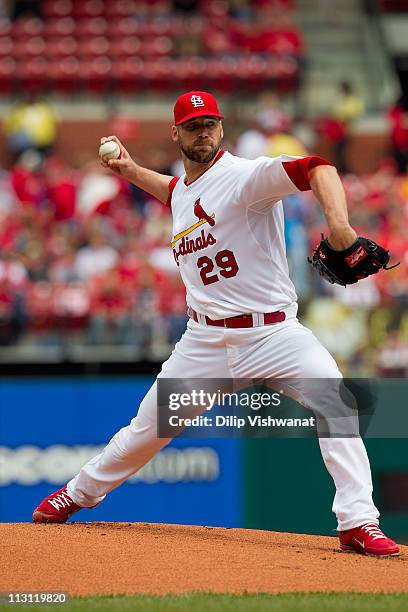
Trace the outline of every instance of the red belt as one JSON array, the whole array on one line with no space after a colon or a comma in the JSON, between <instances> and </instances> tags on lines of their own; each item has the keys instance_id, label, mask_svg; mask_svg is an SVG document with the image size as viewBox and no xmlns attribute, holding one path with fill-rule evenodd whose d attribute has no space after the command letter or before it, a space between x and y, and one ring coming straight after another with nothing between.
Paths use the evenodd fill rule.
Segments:
<instances>
[{"instance_id":1,"label":"red belt","mask_svg":"<svg viewBox=\"0 0 408 612\"><path fill-rule=\"evenodd\" d=\"M250 328L258 326L254 322L252 314L246 314L219 320L213 320L206 316L205 317L205 325L230 328ZM263 325L268 325L284 321L286 317L285 313L281 311L275 311L277 312L265 313L263 315ZM203 322L194 310L190 309L190 315L195 322L203 323Z\"/></svg>"}]
</instances>

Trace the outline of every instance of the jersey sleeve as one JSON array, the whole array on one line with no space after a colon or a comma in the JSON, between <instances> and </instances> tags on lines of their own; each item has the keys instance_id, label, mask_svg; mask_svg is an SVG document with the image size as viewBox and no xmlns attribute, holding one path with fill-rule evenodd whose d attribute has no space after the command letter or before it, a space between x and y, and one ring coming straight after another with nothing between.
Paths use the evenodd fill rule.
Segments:
<instances>
[{"instance_id":1,"label":"jersey sleeve","mask_svg":"<svg viewBox=\"0 0 408 612\"><path fill-rule=\"evenodd\" d=\"M169 191L167 201L166 200L165 206L171 208L172 195L177 183L179 179L179 177L174 177L170 180L169 185Z\"/></svg>"},{"instance_id":2,"label":"jersey sleeve","mask_svg":"<svg viewBox=\"0 0 408 612\"><path fill-rule=\"evenodd\" d=\"M295 157L282 155L276 158L262 157L255 159L242 171L237 187L237 197L241 205L251 209L265 210L276 202L289 195L298 193L302 191L310 190L308 174L310 169L319 165L333 165L329 161L317 156Z\"/></svg>"}]
</instances>

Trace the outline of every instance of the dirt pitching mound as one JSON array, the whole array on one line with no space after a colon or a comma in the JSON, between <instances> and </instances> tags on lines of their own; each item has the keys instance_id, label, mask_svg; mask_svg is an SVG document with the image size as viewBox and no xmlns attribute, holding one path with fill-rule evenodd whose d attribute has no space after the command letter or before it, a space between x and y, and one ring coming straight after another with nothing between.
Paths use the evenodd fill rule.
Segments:
<instances>
[{"instance_id":1,"label":"dirt pitching mound","mask_svg":"<svg viewBox=\"0 0 408 612\"><path fill-rule=\"evenodd\" d=\"M72 595L136 593L163 594L197 591L240 593L310 591L408 592L408 547L402 547L402 557L381 559L337 552L338 538L238 529L139 523L72 523L64 525L38 525L23 523L0 525L2 568L0 579L0 592L66 592Z\"/></svg>"}]
</instances>

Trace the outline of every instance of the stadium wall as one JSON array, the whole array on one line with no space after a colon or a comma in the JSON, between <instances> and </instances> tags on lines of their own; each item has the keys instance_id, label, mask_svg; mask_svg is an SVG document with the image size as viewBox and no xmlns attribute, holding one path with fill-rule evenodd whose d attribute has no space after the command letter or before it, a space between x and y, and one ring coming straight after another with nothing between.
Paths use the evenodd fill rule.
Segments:
<instances>
[{"instance_id":1,"label":"stadium wall","mask_svg":"<svg viewBox=\"0 0 408 612\"><path fill-rule=\"evenodd\" d=\"M334 487L324 467L316 439L185 439L176 439L137 474L111 494L99 507L77 518L82 521L132 521L244 527L331 535L336 526L335 518L331 511ZM87 460L98 453L117 430L128 423L136 412L140 402L153 380L153 376L71 377L18 377L0 380L0 522L31 521L31 511L43 497L67 482ZM370 439L366 442L372 465L375 489L375 501L382 511L382 522L387 530L404 541L408 541L408 519L406 493L408 489L408 462L405 439Z\"/></svg>"},{"instance_id":2,"label":"stadium wall","mask_svg":"<svg viewBox=\"0 0 408 612\"><path fill-rule=\"evenodd\" d=\"M84 463L99 452L116 431L128 423L135 414L141 400L154 380L150 377L73 378L25 378L0 381L0 522L30 521L32 511L42 498L65 483L76 474ZM211 525L232 527L243 525L242 503L243 493L241 440L205 440L179 439L167 447L134 477L109 495L105 502L88 514L84 512L79 521L132 521Z\"/></svg>"},{"instance_id":3,"label":"stadium wall","mask_svg":"<svg viewBox=\"0 0 408 612\"><path fill-rule=\"evenodd\" d=\"M73 120L65 120L59 124L56 148L57 153L75 166L88 159L94 151L96 159L100 137L112 134L111 121L107 120L89 121ZM387 133L366 133L354 135L350 140L350 145L348 153L350 166L358 174L363 174L375 171L380 163L389 153L389 138ZM143 151L149 151L158 147L169 153L171 158L177 158L178 153L170 138L170 123L165 121L141 121L137 127L137 137L126 144L133 155L140 155L143 161ZM312 152L331 158L332 154L330 145L320 141ZM0 141L0 165L8 166L10 162L6 148L5 139ZM226 132L228 135L228 121L226 121Z\"/></svg>"}]
</instances>

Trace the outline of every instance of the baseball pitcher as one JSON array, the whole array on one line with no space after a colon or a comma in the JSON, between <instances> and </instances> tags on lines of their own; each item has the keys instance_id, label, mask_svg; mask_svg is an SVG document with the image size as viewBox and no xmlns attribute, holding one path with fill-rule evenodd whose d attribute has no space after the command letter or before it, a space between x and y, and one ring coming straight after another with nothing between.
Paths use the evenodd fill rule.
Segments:
<instances>
[{"instance_id":1,"label":"baseball pitcher","mask_svg":"<svg viewBox=\"0 0 408 612\"><path fill-rule=\"evenodd\" d=\"M223 134L222 116L214 97L207 92L193 91L180 96L175 103L172 139L179 147L185 170L182 177L166 176L137 165L115 136L104 137L101 142L115 141L120 146L120 157L102 163L113 172L149 193L171 209L173 220L172 251L186 288L189 319L186 331L163 366L158 378L298 379L300 393L307 394L301 383L312 378L341 379L341 374L333 358L312 333L298 322L296 291L289 277L285 249L282 197L312 189L325 215L328 233L314 253L312 263L327 280L347 285L376 272L388 264L389 254L371 241L358 237L349 223L345 194L335 167L323 158L314 156L299 158L284 156L246 160L221 149ZM91 508L102 502L106 495L140 469L171 440L157 437L157 385L156 381L141 403L137 415L115 435L101 453L89 461L67 485L47 497L34 511L33 521L40 523L63 523L81 508ZM322 458L337 488L332 509L336 515L341 549L380 556L400 554L397 544L383 534L379 527L379 513L372 500L372 484L369 461L361 437L319 437ZM306 397L309 407L319 412L319 399Z\"/></svg>"}]
</instances>

